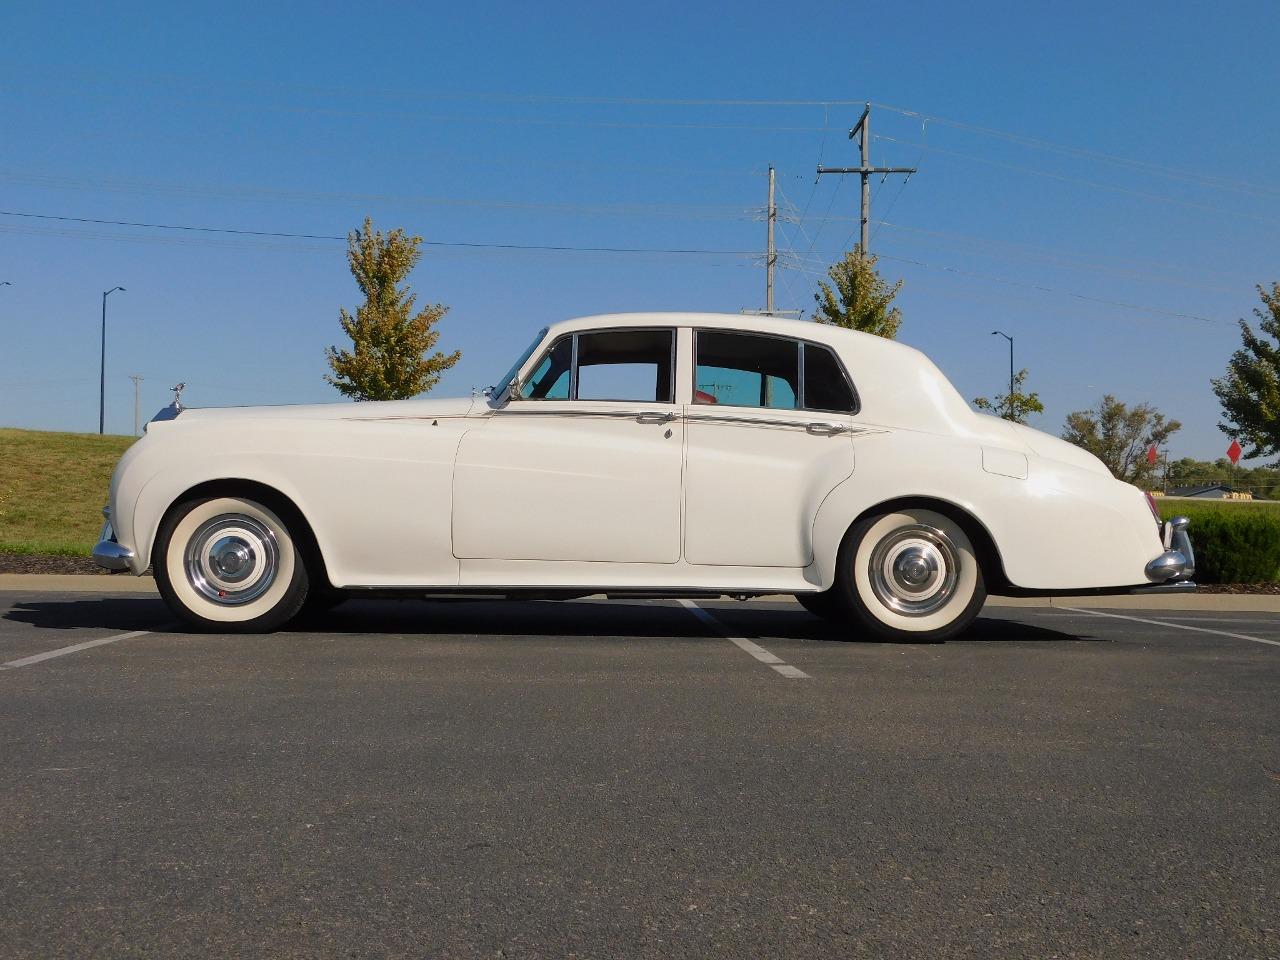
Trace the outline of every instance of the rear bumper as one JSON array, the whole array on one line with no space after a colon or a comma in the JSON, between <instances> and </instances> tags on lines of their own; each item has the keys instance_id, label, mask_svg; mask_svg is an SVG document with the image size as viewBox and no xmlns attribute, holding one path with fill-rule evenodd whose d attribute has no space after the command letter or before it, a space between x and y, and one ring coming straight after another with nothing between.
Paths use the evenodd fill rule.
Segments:
<instances>
[{"instance_id":1,"label":"rear bumper","mask_svg":"<svg viewBox=\"0 0 1280 960\"><path fill-rule=\"evenodd\" d=\"M1185 517L1176 517L1161 524L1160 531L1165 551L1146 564L1145 574L1157 586L1168 586L1190 580L1195 571L1194 552L1187 529L1190 521Z\"/></svg>"},{"instance_id":2,"label":"rear bumper","mask_svg":"<svg viewBox=\"0 0 1280 960\"><path fill-rule=\"evenodd\" d=\"M131 571L131 562L135 556L134 552L120 545L116 540L108 508L103 508L104 519L99 541L92 550L92 558L97 565L114 572Z\"/></svg>"}]
</instances>

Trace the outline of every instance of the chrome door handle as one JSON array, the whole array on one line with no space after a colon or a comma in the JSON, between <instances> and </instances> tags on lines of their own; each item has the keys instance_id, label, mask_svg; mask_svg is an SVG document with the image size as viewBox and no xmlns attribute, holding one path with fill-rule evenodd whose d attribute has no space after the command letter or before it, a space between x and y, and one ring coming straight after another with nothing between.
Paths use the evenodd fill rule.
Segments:
<instances>
[{"instance_id":1,"label":"chrome door handle","mask_svg":"<svg viewBox=\"0 0 1280 960\"><path fill-rule=\"evenodd\" d=\"M814 435L825 436L829 436L839 434L851 430L847 425L831 422L811 422L806 425L807 432Z\"/></svg>"},{"instance_id":2,"label":"chrome door handle","mask_svg":"<svg viewBox=\"0 0 1280 960\"><path fill-rule=\"evenodd\" d=\"M676 419L676 415L672 413L640 412L636 414L635 418L637 422L644 424L661 424L668 423Z\"/></svg>"}]
</instances>

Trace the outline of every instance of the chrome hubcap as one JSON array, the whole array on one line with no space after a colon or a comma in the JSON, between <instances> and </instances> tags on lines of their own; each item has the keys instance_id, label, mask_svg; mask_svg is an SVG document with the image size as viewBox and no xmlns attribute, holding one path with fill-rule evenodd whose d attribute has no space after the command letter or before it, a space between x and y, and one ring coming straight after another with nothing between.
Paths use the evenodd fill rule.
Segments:
<instances>
[{"instance_id":1,"label":"chrome hubcap","mask_svg":"<svg viewBox=\"0 0 1280 960\"><path fill-rule=\"evenodd\" d=\"M868 572L873 591L880 602L890 609L907 616L924 616L936 611L946 604L954 592L958 577L959 565L955 549L945 534L934 528L923 525L916 525L895 530L878 543L871 555Z\"/></svg>"},{"instance_id":2,"label":"chrome hubcap","mask_svg":"<svg viewBox=\"0 0 1280 960\"><path fill-rule=\"evenodd\" d=\"M279 563L279 553L275 537L271 530L255 518L232 514L212 518L200 526L189 540L184 555L184 568L188 582L202 596L220 605L236 606L251 602L267 591L276 579Z\"/></svg>"}]
</instances>

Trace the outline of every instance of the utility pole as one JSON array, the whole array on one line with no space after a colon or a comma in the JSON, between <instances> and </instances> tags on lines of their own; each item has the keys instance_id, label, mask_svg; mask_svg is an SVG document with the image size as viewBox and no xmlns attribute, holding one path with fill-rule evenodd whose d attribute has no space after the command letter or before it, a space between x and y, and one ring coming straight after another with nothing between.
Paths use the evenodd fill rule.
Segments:
<instances>
[{"instance_id":1,"label":"utility pole","mask_svg":"<svg viewBox=\"0 0 1280 960\"><path fill-rule=\"evenodd\" d=\"M140 407L139 384L145 378L140 375L129 375L129 378L133 381L135 389L135 436L140 436Z\"/></svg>"},{"instance_id":2,"label":"utility pole","mask_svg":"<svg viewBox=\"0 0 1280 960\"><path fill-rule=\"evenodd\" d=\"M779 311L775 309L775 276L778 259L775 235L778 213L776 201L776 170L771 164L768 169L768 184L767 205L765 209L766 233L766 248L764 259L766 274L765 306L763 310L752 308L741 310L745 314L767 316L799 316L802 311L796 310Z\"/></svg>"},{"instance_id":3,"label":"utility pole","mask_svg":"<svg viewBox=\"0 0 1280 960\"><path fill-rule=\"evenodd\" d=\"M861 117L855 126L849 131L849 139L859 138L860 167L828 167L818 166L817 173L819 177L824 174L859 174L861 178L861 210L860 251L864 256L869 250L870 198L870 177L875 174L881 174L886 177L891 174L904 174L908 177L917 171L916 168L896 167L872 167L870 160L870 120L871 104L867 102Z\"/></svg>"},{"instance_id":4,"label":"utility pole","mask_svg":"<svg viewBox=\"0 0 1280 960\"><path fill-rule=\"evenodd\" d=\"M775 198L775 169L771 164L768 169L768 196L766 218L767 224L766 271L766 288L765 313L772 315L774 311L774 278L776 261L775 226L777 212Z\"/></svg>"},{"instance_id":5,"label":"utility pole","mask_svg":"<svg viewBox=\"0 0 1280 960\"><path fill-rule=\"evenodd\" d=\"M1014 361L1014 338L1006 333L996 330L990 335L999 335L1008 340L1009 346L1009 391L1007 399L1007 411L1009 414L1009 419L1013 419L1014 409L1014 392L1015 384Z\"/></svg>"}]
</instances>

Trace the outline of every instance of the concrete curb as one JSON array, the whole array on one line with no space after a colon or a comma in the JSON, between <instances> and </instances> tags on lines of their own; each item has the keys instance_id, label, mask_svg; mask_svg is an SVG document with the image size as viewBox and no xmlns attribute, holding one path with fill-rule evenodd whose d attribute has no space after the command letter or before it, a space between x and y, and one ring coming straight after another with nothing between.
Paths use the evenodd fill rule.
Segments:
<instances>
[{"instance_id":1,"label":"concrete curb","mask_svg":"<svg viewBox=\"0 0 1280 960\"><path fill-rule=\"evenodd\" d=\"M991 597L986 605L992 608L1022 607L1043 608L1085 607L1097 609L1280 612L1280 595L1244 594L1192 594L1131 596L1088 596L1037 598L1013 598ZM58 592L100 594L157 594L154 578L126 575L84 575L0 574L0 591L39 593ZM794 601L788 594L761 599Z\"/></svg>"}]
</instances>

